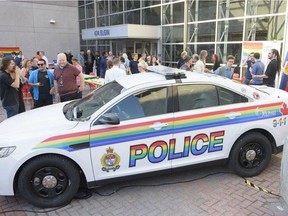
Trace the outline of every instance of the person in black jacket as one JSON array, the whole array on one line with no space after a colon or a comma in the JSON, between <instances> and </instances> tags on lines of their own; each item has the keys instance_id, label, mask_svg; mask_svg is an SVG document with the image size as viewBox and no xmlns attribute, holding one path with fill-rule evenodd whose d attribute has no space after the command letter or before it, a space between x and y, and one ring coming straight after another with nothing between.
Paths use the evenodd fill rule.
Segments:
<instances>
[{"instance_id":1,"label":"person in black jacket","mask_svg":"<svg viewBox=\"0 0 288 216\"><path fill-rule=\"evenodd\" d=\"M92 53L91 50L87 50L87 52L85 56L84 55L85 63L85 74L91 74L89 73L93 72L93 68L95 59L95 57Z\"/></svg>"}]
</instances>

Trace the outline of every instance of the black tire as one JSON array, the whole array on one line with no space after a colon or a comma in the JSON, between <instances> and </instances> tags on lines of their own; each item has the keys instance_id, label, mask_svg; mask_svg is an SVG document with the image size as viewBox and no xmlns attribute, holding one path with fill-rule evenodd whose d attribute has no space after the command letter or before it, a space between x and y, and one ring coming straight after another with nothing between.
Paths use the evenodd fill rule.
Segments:
<instances>
[{"instance_id":1,"label":"black tire","mask_svg":"<svg viewBox=\"0 0 288 216\"><path fill-rule=\"evenodd\" d=\"M66 158L56 155L44 155L36 158L28 162L23 168L20 172L18 180L18 189L21 196L30 203L38 207L44 208L48 208L66 205L69 204L77 192L79 187L80 181L80 177L79 170L71 161Z\"/></svg>"},{"instance_id":2,"label":"black tire","mask_svg":"<svg viewBox=\"0 0 288 216\"><path fill-rule=\"evenodd\" d=\"M272 153L272 148L270 142L267 137L262 134L258 132L251 132L244 135L236 141L234 145L230 154L229 162L232 169L239 175L243 177L248 177L255 176L261 173L268 165L271 159Z\"/></svg>"}]
</instances>

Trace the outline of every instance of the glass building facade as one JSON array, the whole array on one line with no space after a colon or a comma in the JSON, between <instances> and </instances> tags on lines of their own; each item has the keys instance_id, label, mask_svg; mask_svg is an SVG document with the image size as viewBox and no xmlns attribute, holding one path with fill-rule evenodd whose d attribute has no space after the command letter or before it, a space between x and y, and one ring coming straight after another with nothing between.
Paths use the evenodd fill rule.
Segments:
<instances>
[{"instance_id":1,"label":"glass building facade","mask_svg":"<svg viewBox=\"0 0 288 216\"><path fill-rule=\"evenodd\" d=\"M79 2L79 18L81 49L85 50L90 49L94 51L112 50L114 53L123 52L136 52L140 53L145 52L149 54L157 54L164 65L174 66L179 58L182 51L185 50L191 55L195 53L199 54L200 50L204 49L208 51L207 63L211 63L211 55L214 53L218 54L221 59L225 60L228 55L233 55L237 58L235 64L241 64L242 46L244 41L278 41L281 45L280 54L285 44L285 35L287 31L287 15L288 11L287 0L138 0L83 0ZM85 29L114 26L123 24L150 25L155 25L160 27L162 36L157 40L142 39L140 38L108 39L82 40L82 30Z\"/></svg>"}]
</instances>

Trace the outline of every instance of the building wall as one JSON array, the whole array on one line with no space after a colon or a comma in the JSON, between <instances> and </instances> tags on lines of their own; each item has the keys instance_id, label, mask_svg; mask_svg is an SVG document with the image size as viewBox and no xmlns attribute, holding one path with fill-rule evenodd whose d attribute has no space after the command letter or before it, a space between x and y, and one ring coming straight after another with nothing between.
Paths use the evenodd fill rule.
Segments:
<instances>
[{"instance_id":1,"label":"building wall","mask_svg":"<svg viewBox=\"0 0 288 216\"><path fill-rule=\"evenodd\" d=\"M79 52L80 48L77 1L72 1L68 4L60 4L47 1L46 2L28 1L23 2L11 1L0 1L0 6L1 10L0 17L0 47L19 47L25 57L31 58L36 55L36 51L45 51L50 63L51 61L56 58L57 53L62 52L66 52L70 49L75 56ZM50 24L51 19L55 20L55 24Z\"/></svg>"}]
</instances>

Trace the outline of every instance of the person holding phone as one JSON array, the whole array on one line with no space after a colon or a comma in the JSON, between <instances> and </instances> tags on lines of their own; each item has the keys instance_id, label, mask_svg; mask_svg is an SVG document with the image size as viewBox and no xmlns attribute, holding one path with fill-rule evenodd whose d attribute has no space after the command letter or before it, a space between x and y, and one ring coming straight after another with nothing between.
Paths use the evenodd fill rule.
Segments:
<instances>
[{"instance_id":1,"label":"person holding phone","mask_svg":"<svg viewBox=\"0 0 288 216\"><path fill-rule=\"evenodd\" d=\"M34 105L35 108L42 107L44 106L53 104L54 81L54 77L53 73L46 69L46 61L43 59L39 59L38 63L38 67L39 69L33 71L29 77L29 79L28 84L33 87L33 91Z\"/></svg>"},{"instance_id":2,"label":"person holding phone","mask_svg":"<svg viewBox=\"0 0 288 216\"><path fill-rule=\"evenodd\" d=\"M7 116L7 118L9 118L19 113L19 104L20 96L19 98L20 77L20 68L16 66L15 62L10 58L6 57L2 57L2 64L0 70L0 94L2 105L6 112Z\"/></svg>"}]
</instances>

